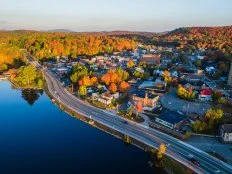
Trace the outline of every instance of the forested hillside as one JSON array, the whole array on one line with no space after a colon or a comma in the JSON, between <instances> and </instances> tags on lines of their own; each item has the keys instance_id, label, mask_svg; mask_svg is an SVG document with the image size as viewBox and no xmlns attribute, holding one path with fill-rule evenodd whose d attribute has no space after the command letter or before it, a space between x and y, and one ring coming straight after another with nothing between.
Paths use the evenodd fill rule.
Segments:
<instances>
[{"instance_id":1,"label":"forested hillside","mask_svg":"<svg viewBox=\"0 0 232 174\"><path fill-rule=\"evenodd\" d=\"M20 49L24 49L40 59L45 58L56 56L64 56L75 57L79 55L94 55L106 53L110 53L116 51L128 50L136 48L137 43L135 40L126 38L120 37L101 35L90 35L70 33L57 33L41 32L31 31L19 30L11 32L4 31L0 32L0 65L10 64L16 59L20 59L22 56Z\"/></svg>"},{"instance_id":2,"label":"forested hillside","mask_svg":"<svg viewBox=\"0 0 232 174\"><path fill-rule=\"evenodd\" d=\"M213 51L219 51L228 57L232 51L232 26L226 27L200 27L180 28L166 33L160 34L145 32L128 32L124 31L106 32L78 33L41 32L28 30L6 31L0 31L0 70L4 69L16 61L22 59L22 53L19 49L24 49L36 57L40 59L56 56L63 56L76 57L79 55L89 55L89 56L113 52L116 51L128 50L136 48L138 42L148 43L152 43L163 45L173 45L185 51L194 51L194 50L206 48Z\"/></svg>"},{"instance_id":3,"label":"forested hillside","mask_svg":"<svg viewBox=\"0 0 232 174\"><path fill-rule=\"evenodd\" d=\"M190 50L202 49L204 48L216 50L222 50L220 51L229 53L232 52L232 26L228 26L226 27L200 27L180 28L172 31L166 34L162 35L159 39L160 41L173 42L177 42L180 44L180 48L184 48Z\"/></svg>"}]
</instances>

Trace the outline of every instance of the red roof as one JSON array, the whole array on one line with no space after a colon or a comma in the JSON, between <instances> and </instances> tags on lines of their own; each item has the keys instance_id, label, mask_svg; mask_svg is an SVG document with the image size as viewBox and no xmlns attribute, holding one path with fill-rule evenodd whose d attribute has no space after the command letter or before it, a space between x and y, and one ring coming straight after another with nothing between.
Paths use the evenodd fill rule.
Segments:
<instances>
[{"instance_id":1,"label":"red roof","mask_svg":"<svg viewBox=\"0 0 232 174\"><path fill-rule=\"evenodd\" d=\"M211 89L206 89L202 91L201 90L201 95L211 95L212 91Z\"/></svg>"}]
</instances>

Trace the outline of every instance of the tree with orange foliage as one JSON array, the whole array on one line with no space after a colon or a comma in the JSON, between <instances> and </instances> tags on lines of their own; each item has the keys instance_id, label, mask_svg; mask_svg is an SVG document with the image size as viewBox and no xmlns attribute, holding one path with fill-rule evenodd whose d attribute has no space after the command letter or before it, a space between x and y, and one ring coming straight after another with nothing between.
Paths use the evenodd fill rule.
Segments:
<instances>
[{"instance_id":1,"label":"tree with orange foliage","mask_svg":"<svg viewBox=\"0 0 232 174\"><path fill-rule=\"evenodd\" d=\"M96 85L98 81L97 77L93 76L93 78L92 76L90 80L91 82L91 86Z\"/></svg>"},{"instance_id":2,"label":"tree with orange foliage","mask_svg":"<svg viewBox=\"0 0 232 174\"><path fill-rule=\"evenodd\" d=\"M110 73L110 82L113 83L117 83L118 77L116 73L115 72L111 72L113 73Z\"/></svg>"},{"instance_id":3,"label":"tree with orange foliage","mask_svg":"<svg viewBox=\"0 0 232 174\"><path fill-rule=\"evenodd\" d=\"M8 72L10 75L11 80L12 80L16 77L16 73L15 69L9 69Z\"/></svg>"},{"instance_id":4,"label":"tree with orange foliage","mask_svg":"<svg viewBox=\"0 0 232 174\"><path fill-rule=\"evenodd\" d=\"M111 81L111 77L109 73L106 74L105 74L101 77L101 81L105 83L107 85L109 85Z\"/></svg>"},{"instance_id":5,"label":"tree with orange foliage","mask_svg":"<svg viewBox=\"0 0 232 174\"><path fill-rule=\"evenodd\" d=\"M124 92L122 93L128 92L128 91L130 88L130 84L124 81L122 81L119 86L119 88L120 92Z\"/></svg>"},{"instance_id":6,"label":"tree with orange foliage","mask_svg":"<svg viewBox=\"0 0 232 174\"><path fill-rule=\"evenodd\" d=\"M126 78L127 80L129 76L128 72L127 72L120 68L116 69L118 70L111 69L105 74L102 76L101 81L105 83L107 85L109 85L111 83L119 84L121 82L126 80Z\"/></svg>"},{"instance_id":7,"label":"tree with orange foliage","mask_svg":"<svg viewBox=\"0 0 232 174\"><path fill-rule=\"evenodd\" d=\"M117 87L115 83L111 83L108 88L110 91L114 93L117 92Z\"/></svg>"}]
</instances>

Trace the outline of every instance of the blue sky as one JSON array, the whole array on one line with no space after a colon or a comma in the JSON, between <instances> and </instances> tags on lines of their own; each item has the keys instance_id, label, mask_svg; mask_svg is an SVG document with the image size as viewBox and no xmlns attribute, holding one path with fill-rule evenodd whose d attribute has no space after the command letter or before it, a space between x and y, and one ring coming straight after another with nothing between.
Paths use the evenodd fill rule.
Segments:
<instances>
[{"instance_id":1,"label":"blue sky","mask_svg":"<svg viewBox=\"0 0 232 174\"><path fill-rule=\"evenodd\" d=\"M34 29L38 30L61 29L68 29L76 31L104 31L121 30L144 31L157 31L155 32L171 30L179 27L190 26L213 26L232 25L232 0L39 0L35 1L31 0L6 0L1 2L0 11L0 29Z\"/></svg>"}]
</instances>

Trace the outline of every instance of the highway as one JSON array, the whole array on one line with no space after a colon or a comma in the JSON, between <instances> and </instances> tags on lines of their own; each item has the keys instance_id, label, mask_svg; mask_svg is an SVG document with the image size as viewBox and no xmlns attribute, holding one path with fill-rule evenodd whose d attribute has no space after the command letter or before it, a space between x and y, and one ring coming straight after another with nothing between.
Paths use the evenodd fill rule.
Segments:
<instances>
[{"instance_id":1,"label":"highway","mask_svg":"<svg viewBox=\"0 0 232 174\"><path fill-rule=\"evenodd\" d=\"M29 62L39 69L43 71L48 87L48 89L52 96L63 105L68 108L80 114L104 125L110 128L127 135L153 148L158 149L161 143L165 144L167 148L165 154L175 160L181 163L197 173L217 173L232 174L232 166L231 166L192 146L167 134L163 133L159 131L131 121L124 122L124 118L118 116L105 110L99 109L84 102L74 96L70 93L62 86L60 82L55 76L55 75L48 70L42 68L40 64L36 61L31 61ZM195 165L188 160L189 155L193 155L196 160L200 162L199 166Z\"/></svg>"}]
</instances>

